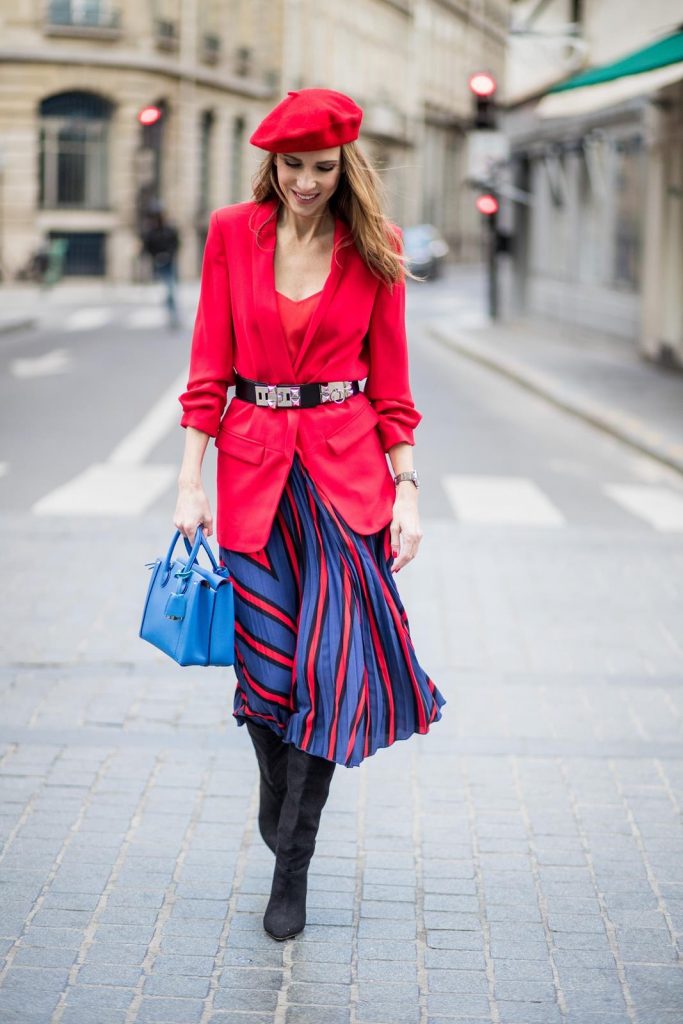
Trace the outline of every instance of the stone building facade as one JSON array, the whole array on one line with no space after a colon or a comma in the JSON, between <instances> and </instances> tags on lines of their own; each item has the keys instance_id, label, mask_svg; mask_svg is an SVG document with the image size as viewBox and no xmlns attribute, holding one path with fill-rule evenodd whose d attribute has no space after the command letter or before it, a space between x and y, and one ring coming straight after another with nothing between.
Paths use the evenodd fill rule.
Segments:
<instances>
[{"instance_id":1,"label":"stone building facade","mask_svg":"<svg viewBox=\"0 0 683 1024\"><path fill-rule=\"evenodd\" d=\"M149 199L159 198L181 231L180 275L193 276L198 272L209 213L215 207L249 198L251 178L262 153L249 145L249 136L262 117L289 89L323 85L350 93L366 111L360 139L384 176L391 216L404 225L429 219L443 230L457 254L465 256L475 248L478 227L462 184L462 153L469 106L467 75L483 64L501 76L504 62L507 0L331 0L323 4L303 0L19 0L0 3L0 274L11 281L44 237L68 240L66 274L126 281L144 278L139 239L141 219ZM137 118L146 107L157 111L157 123L144 125Z\"/></svg>"}]
</instances>

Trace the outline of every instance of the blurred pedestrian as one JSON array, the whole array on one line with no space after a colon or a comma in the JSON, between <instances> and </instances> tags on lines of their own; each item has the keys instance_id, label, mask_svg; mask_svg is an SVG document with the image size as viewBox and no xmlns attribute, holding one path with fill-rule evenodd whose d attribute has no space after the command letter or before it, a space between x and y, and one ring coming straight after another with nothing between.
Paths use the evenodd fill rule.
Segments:
<instances>
[{"instance_id":1,"label":"blurred pedestrian","mask_svg":"<svg viewBox=\"0 0 683 1024\"><path fill-rule=\"evenodd\" d=\"M155 278L162 281L165 287L165 304L169 314L169 322L172 327L180 326L176 294L177 276L177 254L179 246L179 235L175 226L167 222L162 202L158 200L149 205L149 225L142 235L143 249L151 256Z\"/></svg>"},{"instance_id":2,"label":"blurred pedestrian","mask_svg":"<svg viewBox=\"0 0 683 1024\"><path fill-rule=\"evenodd\" d=\"M212 212L205 249L187 389L180 397L186 434L174 522L191 542L199 523L210 537L214 521L200 475L209 436L218 446L217 533L221 562L229 568L235 590L236 676L233 715L251 736L260 772L259 829L277 859L263 927L277 940L295 936L306 924L307 873L335 765L356 766L379 749L429 730L445 700L418 662L394 574L416 555L421 537L418 510L418 480L412 461L413 431L421 419L410 392L405 321L405 275L400 231L383 214L379 178L356 142L363 111L347 96L325 88L290 92L259 125L249 141L268 152L254 178L253 199ZM223 417L228 386L237 390Z\"/></svg>"}]
</instances>

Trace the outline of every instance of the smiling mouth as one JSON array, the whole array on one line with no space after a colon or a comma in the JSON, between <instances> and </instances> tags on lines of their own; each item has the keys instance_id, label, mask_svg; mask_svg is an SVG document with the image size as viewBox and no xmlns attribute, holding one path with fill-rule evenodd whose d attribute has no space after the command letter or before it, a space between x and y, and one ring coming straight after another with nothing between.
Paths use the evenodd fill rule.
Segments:
<instances>
[{"instance_id":1,"label":"smiling mouth","mask_svg":"<svg viewBox=\"0 0 683 1024\"><path fill-rule=\"evenodd\" d=\"M309 195L304 195L292 190L293 193L297 199L301 202L305 203L309 203L318 197L320 193L316 193Z\"/></svg>"}]
</instances>

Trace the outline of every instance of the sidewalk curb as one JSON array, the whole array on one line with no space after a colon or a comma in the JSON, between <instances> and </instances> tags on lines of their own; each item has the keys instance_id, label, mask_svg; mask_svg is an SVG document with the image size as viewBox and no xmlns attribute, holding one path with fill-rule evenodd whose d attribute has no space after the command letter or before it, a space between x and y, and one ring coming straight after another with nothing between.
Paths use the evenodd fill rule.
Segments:
<instances>
[{"instance_id":1,"label":"sidewalk curb","mask_svg":"<svg viewBox=\"0 0 683 1024\"><path fill-rule=\"evenodd\" d=\"M32 317L17 317L19 318L0 321L0 335L9 333L20 330L32 329L36 326L37 322L36 318Z\"/></svg>"},{"instance_id":2,"label":"sidewalk curb","mask_svg":"<svg viewBox=\"0 0 683 1024\"><path fill-rule=\"evenodd\" d=\"M558 383L554 378L535 370L479 341L457 330L447 330L435 324L429 324L428 331L435 339L462 355L510 379L562 409L618 439L639 451L683 474L683 446L671 444L640 420L623 414L619 409L599 406Z\"/></svg>"}]
</instances>

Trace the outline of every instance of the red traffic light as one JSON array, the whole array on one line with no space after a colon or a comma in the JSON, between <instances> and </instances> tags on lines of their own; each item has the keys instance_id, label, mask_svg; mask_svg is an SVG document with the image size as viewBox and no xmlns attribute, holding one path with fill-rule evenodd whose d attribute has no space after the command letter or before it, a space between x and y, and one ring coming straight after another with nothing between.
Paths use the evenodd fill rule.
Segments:
<instances>
[{"instance_id":1,"label":"red traffic light","mask_svg":"<svg viewBox=\"0 0 683 1024\"><path fill-rule=\"evenodd\" d=\"M137 117L139 122L144 126L149 126L158 122L162 116L162 110L157 106L148 106L139 111Z\"/></svg>"},{"instance_id":2,"label":"red traffic light","mask_svg":"<svg viewBox=\"0 0 683 1024\"><path fill-rule=\"evenodd\" d=\"M485 193L478 196L476 200L476 208L483 216L492 216L499 212L499 202L495 195L489 193Z\"/></svg>"},{"instance_id":3,"label":"red traffic light","mask_svg":"<svg viewBox=\"0 0 683 1024\"><path fill-rule=\"evenodd\" d=\"M495 78L489 72L475 72L469 78L469 86L470 90L476 97L483 98L489 98L495 93L497 86Z\"/></svg>"}]
</instances>

